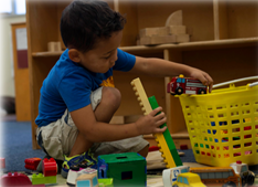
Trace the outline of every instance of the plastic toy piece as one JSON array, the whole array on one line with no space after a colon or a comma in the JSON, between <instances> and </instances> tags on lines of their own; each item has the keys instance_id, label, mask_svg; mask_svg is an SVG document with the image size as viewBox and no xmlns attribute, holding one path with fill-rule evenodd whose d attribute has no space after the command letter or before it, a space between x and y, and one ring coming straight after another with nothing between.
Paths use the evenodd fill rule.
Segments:
<instances>
[{"instance_id":1,"label":"plastic toy piece","mask_svg":"<svg viewBox=\"0 0 258 187\"><path fill-rule=\"evenodd\" d=\"M98 179L99 187L114 187L113 182L113 178L105 178L101 179Z\"/></svg>"},{"instance_id":2,"label":"plastic toy piece","mask_svg":"<svg viewBox=\"0 0 258 187\"><path fill-rule=\"evenodd\" d=\"M172 184L172 186L185 187L205 187L207 186L203 184L201 180L199 175L194 173L188 172L186 173L182 173L178 175L177 180L177 181Z\"/></svg>"},{"instance_id":3,"label":"plastic toy piece","mask_svg":"<svg viewBox=\"0 0 258 187\"><path fill-rule=\"evenodd\" d=\"M38 174L34 173L33 172L32 179L32 183L33 185L44 184L55 184L56 182L56 176L50 176L46 177L41 173Z\"/></svg>"},{"instance_id":4,"label":"plastic toy piece","mask_svg":"<svg viewBox=\"0 0 258 187\"><path fill-rule=\"evenodd\" d=\"M180 149L183 150L187 150L188 148L188 147L185 143L184 145L180 145Z\"/></svg>"},{"instance_id":5,"label":"plastic toy piece","mask_svg":"<svg viewBox=\"0 0 258 187\"><path fill-rule=\"evenodd\" d=\"M165 140L164 144L165 143L168 147L170 152L176 165L177 166L181 166L183 165L176 148L170 133L168 129L168 128L163 132L163 136ZM157 102L155 96L151 96L153 97L149 97L149 101L153 110L154 109L160 106L158 104ZM167 126L165 122L161 127L162 128L166 126ZM168 154L170 153L165 153Z\"/></svg>"},{"instance_id":6,"label":"plastic toy piece","mask_svg":"<svg viewBox=\"0 0 258 187\"><path fill-rule=\"evenodd\" d=\"M200 167L196 168L190 168L190 172L195 173L199 175L203 183L207 185L216 183L216 186L238 186L240 187L242 182L241 177L237 174L235 172L232 167Z\"/></svg>"},{"instance_id":7,"label":"plastic toy piece","mask_svg":"<svg viewBox=\"0 0 258 187\"><path fill-rule=\"evenodd\" d=\"M49 159L45 158L43 161L43 173L45 177L52 176L56 176L58 170L57 169L57 165L55 160L53 159L55 158L51 158Z\"/></svg>"},{"instance_id":8,"label":"plastic toy piece","mask_svg":"<svg viewBox=\"0 0 258 187\"><path fill-rule=\"evenodd\" d=\"M1 175L0 182L1 186L6 187L33 187L33 186L29 178L25 175L20 173L15 172L13 173L9 173L2 176ZM45 185L37 185L37 187L45 187Z\"/></svg>"},{"instance_id":9,"label":"plastic toy piece","mask_svg":"<svg viewBox=\"0 0 258 187\"><path fill-rule=\"evenodd\" d=\"M98 156L98 177L99 179L104 178L113 178L114 186L118 186L129 187L134 186L141 187L146 186L147 174L146 163L146 159L137 153L133 152L128 152L126 153L122 153L103 155Z\"/></svg>"},{"instance_id":10,"label":"plastic toy piece","mask_svg":"<svg viewBox=\"0 0 258 187\"><path fill-rule=\"evenodd\" d=\"M32 170L36 170L38 165L41 160L40 158L28 158L24 160L25 164L25 168L28 169Z\"/></svg>"},{"instance_id":11,"label":"plastic toy piece","mask_svg":"<svg viewBox=\"0 0 258 187\"><path fill-rule=\"evenodd\" d=\"M230 164L230 168L231 167L234 169L235 173L240 175L242 180L242 186L245 186L247 183L247 186L252 186L254 184L255 178L255 174L251 171L249 169L247 164L246 163L242 163L242 161L237 161L234 163Z\"/></svg>"},{"instance_id":12,"label":"plastic toy piece","mask_svg":"<svg viewBox=\"0 0 258 187\"><path fill-rule=\"evenodd\" d=\"M79 176L76 180L76 187L98 187L98 182L97 173L95 172L96 173L87 174L83 174Z\"/></svg>"},{"instance_id":13,"label":"plastic toy piece","mask_svg":"<svg viewBox=\"0 0 258 187\"><path fill-rule=\"evenodd\" d=\"M149 146L148 152L156 151L160 149L159 148L158 146L151 146L150 148Z\"/></svg>"},{"instance_id":14,"label":"plastic toy piece","mask_svg":"<svg viewBox=\"0 0 258 187\"><path fill-rule=\"evenodd\" d=\"M193 94L206 94L207 92L207 86L204 85L197 79L186 77L182 76L184 75L179 75L179 77L173 77L171 81L167 84L167 93L171 93L171 95L179 95L183 94L183 93L192 95Z\"/></svg>"},{"instance_id":15,"label":"plastic toy piece","mask_svg":"<svg viewBox=\"0 0 258 187\"><path fill-rule=\"evenodd\" d=\"M137 95L137 100L138 100L144 114L145 115L149 114L152 110L151 106L148 99L144 89L139 78L135 78L131 83L132 87L133 85L133 89L135 92L136 97ZM162 153L162 157L164 158L164 162L166 163L166 167L169 168L175 167L177 166L169 149L166 141L162 133L157 133L153 135L157 138L154 139L158 142L157 143L160 148L160 152Z\"/></svg>"},{"instance_id":16,"label":"plastic toy piece","mask_svg":"<svg viewBox=\"0 0 258 187\"><path fill-rule=\"evenodd\" d=\"M178 167L171 168L169 169L165 169L162 171L162 175L163 183L164 187L171 187L174 181L175 182L177 180L177 176L181 173L184 173L189 172L189 168L191 167L187 166L180 166Z\"/></svg>"},{"instance_id":17,"label":"plastic toy piece","mask_svg":"<svg viewBox=\"0 0 258 187\"><path fill-rule=\"evenodd\" d=\"M0 158L0 169L3 168L5 168L5 158Z\"/></svg>"},{"instance_id":18,"label":"plastic toy piece","mask_svg":"<svg viewBox=\"0 0 258 187\"><path fill-rule=\"evenodd\" d=\"M75 186L76 184L76 180L80 175L84 174L88 174L97 173L97 170L92 168L80 169L82 168L75 168L71 167L68 173L67 179L66 182L68 186Z\"/></svg>"}]
</instances>

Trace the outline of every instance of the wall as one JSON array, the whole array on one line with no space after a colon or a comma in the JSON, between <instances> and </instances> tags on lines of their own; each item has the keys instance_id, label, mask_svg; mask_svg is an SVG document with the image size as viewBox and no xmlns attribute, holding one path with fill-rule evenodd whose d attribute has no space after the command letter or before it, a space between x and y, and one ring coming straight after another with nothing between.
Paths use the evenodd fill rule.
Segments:
<instances>
[{"instance_id":1,"label":"wall","mask_svg":"<svg viewBox=\"0 0 258 187\"><path fill-rule=\"evenodd\" d=\"M3 96L10 96L15 97L14 75L13 65L12 48L11 24L14 23L24 22L26 21L26 17L25 15L23 16L6 17L0 18L0 97Z\"/></svg>"}]
</instances>

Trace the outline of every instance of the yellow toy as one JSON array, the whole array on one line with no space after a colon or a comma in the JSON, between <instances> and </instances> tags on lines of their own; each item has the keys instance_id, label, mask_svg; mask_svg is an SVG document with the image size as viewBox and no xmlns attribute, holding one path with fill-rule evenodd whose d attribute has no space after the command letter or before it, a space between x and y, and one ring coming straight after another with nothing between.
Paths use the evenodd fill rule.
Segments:
<instances>
[{"instance_id":1,"label":"yellow toy","mask_svg":"<svg viewBox=\"0 0 258 187\"><path fill-rule=\"evenodd\" d=\"M166 163L166 167L169 168L176 167L182 165L182 163L176 151L176 153L179 159L179 162L177 159L177 165L175 162L173 157L171 153L171 149L170 149L164 136L162 133L156 133L155 135L154 133L155 140L156 140L162 154L163 159L164 157L164 162ZM144 114L144 115L148 115L152 110L152 108L146 94L144 89L139 78L135 78L131 83L131 85L132 85L140 105ZM169 133L170 138L172 139L170 135Z\"/></svg>"}]
</instances>

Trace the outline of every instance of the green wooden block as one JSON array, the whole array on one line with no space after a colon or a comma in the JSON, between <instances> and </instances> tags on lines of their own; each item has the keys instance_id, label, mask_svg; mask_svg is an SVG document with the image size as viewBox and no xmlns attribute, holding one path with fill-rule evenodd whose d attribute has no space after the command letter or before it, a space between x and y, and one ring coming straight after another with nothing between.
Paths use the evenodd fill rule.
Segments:
<instances>
[{"instance_id":1,"label":"green wooden block","mask_svg":"<svg viewBox=\"0 0 258 187\"><path fill-rule=\"evenodd\" d=\"M181 160L179 156L176 148L170 133L168 129L168 127L163 133L163 135L167 143L169 149L176 165L177 166L181 166L183 165ZM148 98L148 99L153 110L158 107L159 107L159 106L155 97L156 96L152 96ZM162 128L165 126L167 126L166 123L163 124L159 127Z\"/></svg>"},{"instance_id":2,"label":"green wooden block","mask_svg":"<svg viewBox=\"0 0 258 187\"><path fill-rule=\"evenodd\" d=\"M146 164L146 159L137 153L133 152L129 152L127 153L112 154L104 155L100 155L98 158L98 177L99 179L104 178L113 178L113 185L116 186L124 186L122 187L134 186L141 187L146 186L147 173Z\"/></svg>"}]
</instances>

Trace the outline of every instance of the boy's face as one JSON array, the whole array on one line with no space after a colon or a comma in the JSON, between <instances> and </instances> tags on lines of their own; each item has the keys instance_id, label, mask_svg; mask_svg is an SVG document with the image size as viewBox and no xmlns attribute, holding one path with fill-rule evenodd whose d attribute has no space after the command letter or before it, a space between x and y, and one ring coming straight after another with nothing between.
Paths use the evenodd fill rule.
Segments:
<instances>
[{"instance_id":1,"label":"boy's face","mask_svg":"<svg viewBox=\"0 0 258 187\"><path fill-rule=\"evenodd\" d=\"M117 49L120 44L122 37L122 31L118 31L113 33L109 39L101 39L96 43L95 48L85 53L79 52L78 53L79 60L78 63L79 63L89 70L96 73L106 73L109 69L115 65L115 61L117 60Z\"/></svg>"}]
</instances>

